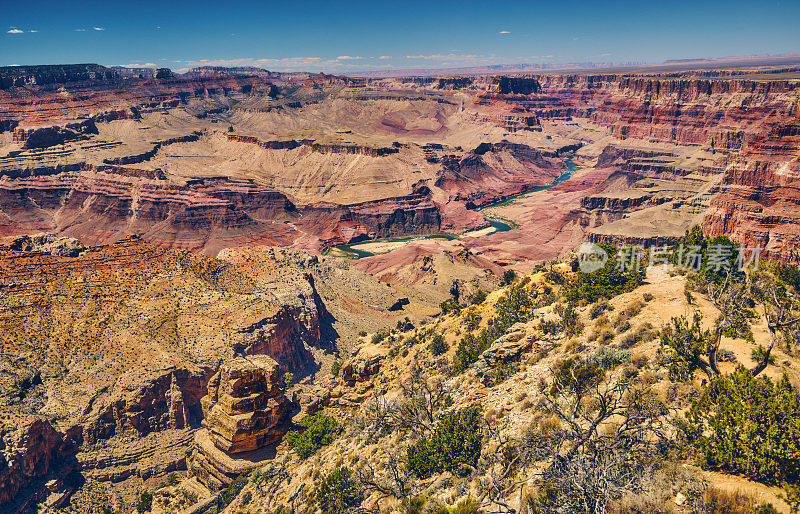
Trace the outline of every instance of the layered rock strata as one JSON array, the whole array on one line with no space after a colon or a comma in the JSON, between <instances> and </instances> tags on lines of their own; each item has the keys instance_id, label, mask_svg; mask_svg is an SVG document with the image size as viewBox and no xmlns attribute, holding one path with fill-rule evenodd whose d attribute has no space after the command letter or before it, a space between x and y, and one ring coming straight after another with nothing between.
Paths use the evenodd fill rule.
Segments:
<instances>
[{"instance_id":1,"label":"layered rock strata","mask_svg":"<svg viewBox=\"0 0 800 514\"><path fill-rule=\"evenodd\" d=\"M280 371L275 361L265 356L250 356L225 363L209 382L207 395L201 399L204 414L203 427L197 432L190 467L193 474L212 490L218 490L226 486L237 476L248 472L259 466L259 461L266 457L263 449L280 440L285 432L290 412L290 403L279 387Z\"/></svg>"}]
</instances>

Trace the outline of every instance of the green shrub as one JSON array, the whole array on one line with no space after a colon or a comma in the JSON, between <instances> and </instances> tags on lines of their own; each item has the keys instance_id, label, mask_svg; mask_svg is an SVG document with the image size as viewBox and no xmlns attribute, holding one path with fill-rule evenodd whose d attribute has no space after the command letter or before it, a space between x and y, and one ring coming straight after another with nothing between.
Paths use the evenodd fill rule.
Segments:
<instances>
[{"instance_id":1,"label":"green shrub","mask_svg":"<svg viewBox=\"0 0 800 514\"><path fill-rule=\"evenodd\" d=\"M405 332L411 330L415 328L413 323L412 323L408 317L406 317L402 320L398 320L396 327L398 331Z\"/></svg>"},{"instance_id":2,"label":"green shrub","mask_svg":"<svg viewBox=\"0 0 800 514\"><path fill-rule=\"evenodd\" d=\"M481 330L477 336L468 333L459 344L454 362L454 372L459 373L465 370L478 359L481 354L498 338L505 334L514 323L530 319L534 303L530 293L520 284L511 287L495 306L495 314L489 321L489 326Z\"/></svg>"},{"instance_id":3,"label":"green shrub","mask_svg":"<svg viewBox=\"0 0 800 514\"><path fill-rule=\"evenodd\" d=\"M630 362L631 358L631 353L627 350L618 350L605 346L603 346L594 354L587 359L587 362L593 363L602 368L608 370L613 369L622 364Z\"/></svg>"},{"instance_id":4,"label":"green shrub","mask_svg":"<svg viewBox=\"0 0 800 514\"><path fill-rule=\"evenodd\" d=\"M511 377L519 370L518 364L514 362L505 362L501 361L493 366L485 375L485 379L488 384L499 384Z\"/></svg>"},{"instance_id":5,"label":"green shrub","mask_svg":"<svg viewBox=\"0 0 800 514\"><path fill-rule=\"evenodd\" d=\"M597 362L581 359L580 357L572 357L567 359L557 362L553 369L554 379L551 389L551 394L555 395L562 391L567 391L576 397L582 397L588 390L602 382L605 377L605 370L601 368Z\"/></svg>"},{"instance_id":6,"label":"green shrub","mask_svg":"<svg viewBox=\"0 0 800 514\"><path fill-rule=\"evenodd\" d=\"M584 328L584 324L579 320L572 304L568 304L562 313L562 324L565 334L569 337L575 336L583 332Z\"/></svg>"},{"instance_id":7,"label":"green shrub","mask_svg":"<svg viewBox=\"0 0 800 514\"><path fill-rule=\"evenodd\" d=\"M611 305L606 300L602 300L593 304L590 309L589 314L591 319L596 319L607 310L612 310Z\"/></svg>"},{"instance_id":8,"label":"green shrub","mask_svg":"<svg viewBox=\"0 0 800 514\"><path fill-rule=\"evenodd\" d=\"M487 291L479 290L475 293L474 293L470 299L470 303L474 305L478 305L484 302L488 295Z\"/></svg>"},{"instance_id":9,"label":"green shrub","mask_svg":"<svg viewBox=\"0 0 800 514\"><path fill-rule=\"evenodd\" d=\"M138 500L136 504L136 508L137 512L142 513L150 511L152 507L153 497L151 493L145 491L140 494Z\"/></svg>"},{"instance_id":10,"label":"green shrub","mask_svg":"<svg viewBox=\"0 0 800 514\"><path fill-rule=\"evenodd\" d=\"M770 503L764 503L756 507L755 514L779 514L779 511Z\"/></svg>"},{"instance_id":11,"label":"green shrub","mask_svg":"<svg viewBox=\"0 0 800 514\"><path fill-rule=\"evenodd\" d=\"M724 236L720 236L712 238L705 237L700 226L695 226L687 231L682 239L674 247L669 261L676 265L693 267L692 259L688 259L687 255L691 247L699 247L700 266L697 279L706 282L713 282L719 284L726 280L729 270L734 279L740 279L744 277L744 272L739 270L738 260L740 251L739 244ZM678 262L681 258L680 251L681 245L683 249L683 262Z\"/></svg>"},{"instance_id":12,"label":"green shrub","mask_svg":"<svg viewBox=\"0 0 800 514\"><path fill-rule=\"evenodd\" d=\"M545 274L545 279L552 283L559 285L565 283L565 276L560 272L556 270L551 267Z\"/></svg>"},{"instance_id":13,"label":"green shrub","mask_svg":"<svg viewBox=\"0 0 800 514\"><path fill-rule=\"evenodd\" d=\"M239 476L230 483L227 488L220 492L217 498L217 507L219 513L226 508L237 497L248 481L247 477L243 476Z\"/></svg>"},{"instance_id":14,"label":"green shrub","mask_svg":"<svg viewBox=\"0 0 800 514\"><path fill-rule=\"evenodd\" d=\"M513 270L505 270L502 278L501 285L509 285L513 283L516 279L517 275L515 271Z\"/></svg>"},{"instance_id":15,"label":"green shrub","mask_svg":"<svg viewBox=\"0 0 800 514\"><path fill-rule=\"evenodd\" d=\"M616 257L618 250L614 245L606 242L600 242L599 246L608 253L609 259L603 267L591 273L578 272L568 285L564 296L570 304L583 305L594 302L600 299L609 299L619 294L631 291L643 283L646 274L644 269L635 269L623 270L619 269Z\"/></svg>"},{"instance_id":16,"label":"green shrub","mask_svg":"<svg viewBox=\"0 0 800 514\"><path fill-rule=\"evenodd\" d=\"M455 300L451 298L445 301L440 304L440 308L443 316L452 312L459 313L462 306Z\"/></svg>"},{"instance_id":17,"label":"green shrub","mask_svg":"<svg viewBox=\"0 0 800 514\"><path fill-rule=\"evenodd\" d=\"M434 356L438 356L444 354L449 348L442 335L443 334L436 333L433 337L428 347L431 352Z\"/></svg>"},{"instance_id":18,"label":"green shrub","mask_svg":"<svg viewBox=\"0 0 800 514\"><path fill-rule=\"evenodd\" d=\"M797 483L800 476L800 419L797 414L800 410L800 394L791 386L786 378L775 384L765 376L754 377L748 370L740 367L735 373L712 379L699 398L693 401L685 423L681 424L681 433L688 446L698 452L705 467L722 470L731 473L741 473L749 478L770 484Z\"/></svg>"},{"instance_id":19,"label":"green shrub","mask_svg":"<svg viewBox=\"0 0 800 514\"><path fill-rule=\"evenodd\" d=\"M331 374L334 376L338 376L339 373L342 365L341 361L337 360L333 362L331 369Z\"/></svg>"},{"instance_id":20,"label":"green shrub","mask_svg":"<svg viewBox=\"0 0 800 514\"><path fill-rule=\"evenodd\" d=\"M736 363L738 359L736 357L733 351L723 348L717 349L717 362L725 362ZM757 354L757 350L752 350L755 354L753 360L757 362L760 360L760 355Z\"/></svg>"},{"instance_id":21,"label":"green shrub","mask_svg":"<svg viewBox=\"0 0 800 514\"><path fill-rule=\"evenodd\" d=\"M436 473L440 473L444 471L458 472L463 465L475 466L480 455L482 440L479 426L480 418L480 406L475 406L459 411L449 412L443 416L431 438L422 438L408 448L407 453L407 465L410 471L420 478L426 478Z\"/></svg>"},{"instance_id":22,"label":"green shrub","mask_svg":"<svg viewBox=\"0 0 800 514\"><path fill-rule=\"evenodd\" d=\"M463 500L461 500L451 512L453 514L478 514L479 512L480 503L477 501L470 498Z\"/></svg>"},{"instance_id":23,"label":"green shrub","mask_svg":"<svg viewBox=\"0 0 800 514\"><path fill-rule=\"evenodd\" d=\"M468 331L473 331L477 329L482 319L481 317L474 308L470 308L472 309L468 309L465 315L466 327Z\"/></svg>"},{"instance_id":24,"label":"green shrub","mask_svg":"<svg viewBox=\"0 0 800 514\"><path fill-rule=\"evenodd\" d=\"M363 494L358 489L355 482L352 478L352 471L346 467L341 467L336 469L323 479L315 495L316 502L320 509L325 513L342 513L347 512L351 509L360 505L363 500Z\"/></svg>"},{"instance_id":25,"label":"green shrub","mask_svg":"<svg viewBox=\"0 0 800 514\"><path fill-rule=\"evenodd\" d=\"M377 344L384 340L389 334L386 330L382 329L372 335L371 342L373 344Z\"/></svg>"},{"instance_id":26,"label":"green shrub","mask_svg":"<svg viewBox=\"0 0 800 514\"><path fill-rule=\"evenodd\" d=\"M287 442L302 459L306 459L317 451L321 447L329 444L333 441L340 431L340 427L336 420L331 417L319 412L313 415L307 416L300 421L299 425L306 428L301 432L294 430L289 432L284 436L283 440Z\"/></svg>"},{"instance_id":27,"label":"green shrub","mask_svg":"<svg viewBox=\"0 0 800 514\"><path fill-rule=\"evenodd\" d=\"M716 351L715 333L708 329L702 329L702 315L698 312L694 312L691 325L685 316L676 317L671 320L671 324L665 325L660 332L661 348L666 354L668 361L669 379L675 381L685 381L690 379L695 370L702 370L711 376L712 371L708 360L710 355Z\"/></svg>"},{"instance_id":28,"label":"green shrub","mask_svg":"<svg viewBox=\"0 0 800 514\"><path fill-rule=\"evenodd\" d=\"M252 499L252 494L250 491L246 491L242 496L241 505L245 505L249 504Z\"/></svg>"},{"instance_id":29,"label":"green shrub","mask_svg":"<svg viewBox=\"0 0 800 514\"><path fill-rule=\"evenodd\" d=\"M400 505L400 512L403 514L423 514L425 505L428 499L423 496L417 496L403 499Z\"/></svg>"},{"instance_id":30,"label":"green shrub","mask_svg":"<svg viewBox=\"0 0 800 514\"><path fill-rule=\"evenodd\" d=\"M556 322L551 320L545 320L540 323L539 328L545 335L558 333L559 328Z\"/></svg>"},{"instance_id":31,"label":"green shrub","mask_svg":"<svg viewBox=\"0 0 800 514\"><path fill-rule=\"evenodd\" d=\"M456 351L454 363L454 372L459 373L465 371L472 363L476 362L482 353L490 347L492 341L491 336L491 327L488 329L483 329L476 338L472 333L467 333L460 341Z\"/></svg>"}]
</instances>

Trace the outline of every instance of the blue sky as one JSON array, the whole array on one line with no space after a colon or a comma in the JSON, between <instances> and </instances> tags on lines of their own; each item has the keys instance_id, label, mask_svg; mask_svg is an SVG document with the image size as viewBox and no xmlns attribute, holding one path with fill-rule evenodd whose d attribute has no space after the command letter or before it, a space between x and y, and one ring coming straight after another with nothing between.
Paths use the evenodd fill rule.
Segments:
<instances>
[{"instance_id":1,"label":"blue sky","mask_svg":"<svg viewBox=\"0 0 800 514\"><path fill-rule=\"evenodd\" d=\"M0 0L0 65L94 62L106 65L164 66L179 69L202 65L252 65L274 70L347 71L398 68L426 68L550 62L660 62L667 59L793 52L800 52L800 0L786 1L611 1L460 1L420 2L349 1L329 2L296 0L292 2L200 1L40 1Z\"/></svg>"}]
</instances>

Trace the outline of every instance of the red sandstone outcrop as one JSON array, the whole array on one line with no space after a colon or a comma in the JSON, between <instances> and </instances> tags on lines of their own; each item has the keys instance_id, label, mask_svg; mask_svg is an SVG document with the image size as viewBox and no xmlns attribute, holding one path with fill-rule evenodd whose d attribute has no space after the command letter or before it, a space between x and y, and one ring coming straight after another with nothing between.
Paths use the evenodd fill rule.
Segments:
<instances>
[{"instance_id":1,"label":"red sandstone outcrop","mask_svg":"<svg viewBox=\"0 0 800 514\"><path fill-rule=\"evenodd\" d=\"M298 210L285 194L247 181L213 178L192 180L183 185L167 182L158 173L121 166L94 166L81 163L73 165L5 171L0 178L0 208L6 215L0 222L0 235L11 235L35 232L60 232L91 244L111 242L132 234L140 235L156 243L216 254L221 248L259 241L263 244L287 244L306 235L332 245L346 243L357 238L389 237L411 233L431 233L440 231L441 219L438 207L430 199L430 190L422 184L407 196L346 205L316 203Z\"/></svg>"},{"instance_id":2,"label":"red sandstone outcrop","mask_svg":"<svg viewBox=\"0 0 800 514\"><path fill-rule=\"evenodd\" d=\"M483 142L470 153L460 158L454 155L445 155L441 158L442 168L435 185L449 193L451 201L463 201L471 207L484 205L514 194L550 184L567 169L556 155L531 148L525 145L502 142L493 144Z\"/></svg>"},{"instance_id":3,"label":"red sandstone outcrop","mask_svg":"<svg viewBox=\"0 0 800 514\"><path fill-rule=\"evenodd\" d=\"M83 426L82 441L87 444L94 444L103 439L125 434L142 437L150 433L170 429L182 429L196 427L202 418L200 410L200 399L205 393L205 386L211 373L208 369L188 369L171 366L160 369L153 369L150 365L135 368L123 374L107 392L102 391L97 394L85 412L88 422Z\"/></svg>"},{"instance_id":4,"label":"red sandstone outcrop","mask_svg":"<svg viewBox=\"0 0 800 514\"><path fill-rule=\"evenodd\" d=\"M276 362L265 356L251 356L244 358L240 357L224 364L208 383L208 394L201 399L204 413L203 428L197 432L190 467L193 474L211 489L220 490L237 476L259 467L258 450L279 441L286 431L290 404L279 387L280 372Z\"/></svg>"}]
</instances>

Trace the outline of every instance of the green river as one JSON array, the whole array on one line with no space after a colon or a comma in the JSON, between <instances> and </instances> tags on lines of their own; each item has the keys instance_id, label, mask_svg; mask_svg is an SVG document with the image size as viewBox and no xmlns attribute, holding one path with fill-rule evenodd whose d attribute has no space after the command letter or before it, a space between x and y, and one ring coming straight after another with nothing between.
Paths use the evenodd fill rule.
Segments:
<instances>
[{"instance_id":1,"label":"green river","mask_svg":"<svg viewBox=\"0 0 800 514\"><path fill-rule=\"evenodd\" d=\"M324 254L332 253L339 254L356 259L372 256L374 253L359 248L359 246L375 243L392 242L406 242L441 239L446 240L460 239L462 235L449 233L438 233L426 235L413 235L362 241L346 245L342 245L326 250ZM556 179L553 183L510 196L477 209L478 213L489 209L509 205L516 199L523 196L549 189L570 178L572 173L577 169L571 156L564 160L568 170ZM515 229L516 225L511 221L485 214L485 218L495 230L489 233L503 232Z\"/></svg>"}]
</instances>

